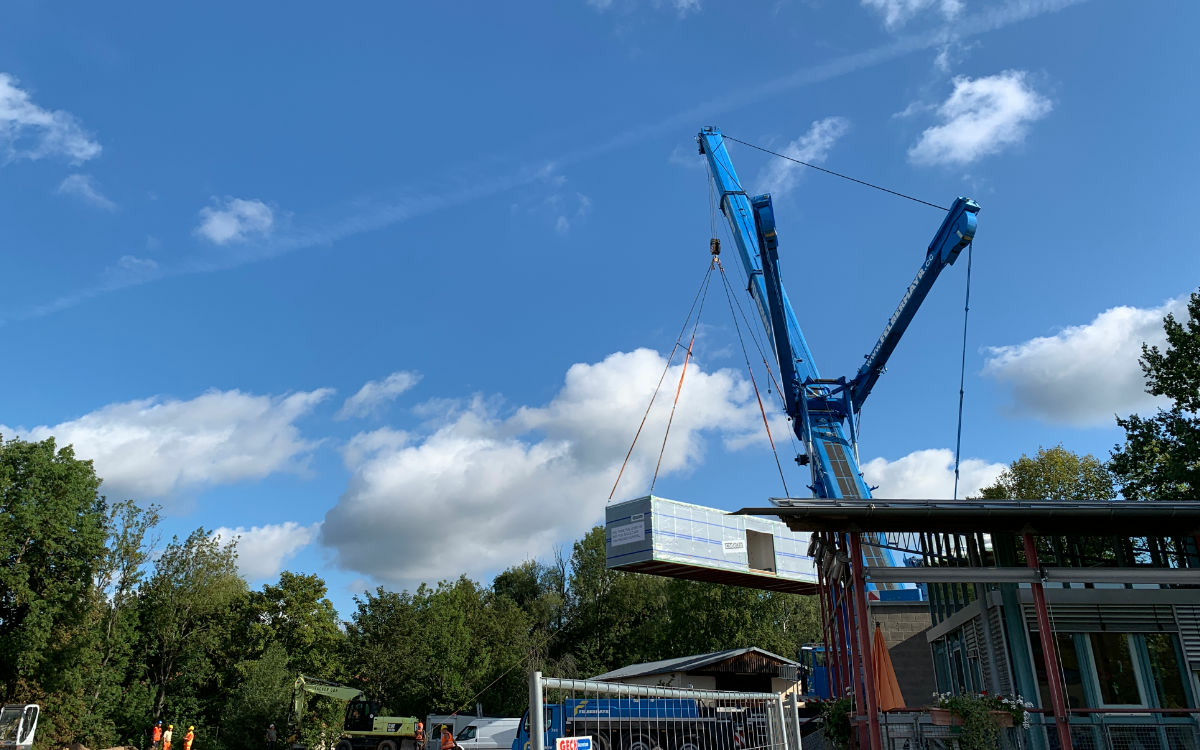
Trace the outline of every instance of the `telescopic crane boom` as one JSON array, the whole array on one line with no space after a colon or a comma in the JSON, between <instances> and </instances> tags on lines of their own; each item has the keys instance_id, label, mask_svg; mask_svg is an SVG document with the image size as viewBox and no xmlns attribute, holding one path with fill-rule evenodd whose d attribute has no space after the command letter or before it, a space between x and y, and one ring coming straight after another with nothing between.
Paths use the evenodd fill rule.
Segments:
<instances>
[{"instance_id":1,"label":"telescopic crane boom","mask_svg":"<svg viewBox=\"0 0 1200 750\"><path fill-rule=\"evenodd\" d=\"M953 263L975 234L978 203L962 197L955 201L926 252L926 258L861 369L853 378L821 379L779 275L778 240L770 195L749 197L740 184L719 129L706 126L697 137L701 154L705 156L720 200L721 209L730 226L755 301L777 357L786 411L805 452L796 460L811 467L813 495L820 498L871 498L859 468L855 419L899 341L942 269Z\"/></svg>"}]
</instances>

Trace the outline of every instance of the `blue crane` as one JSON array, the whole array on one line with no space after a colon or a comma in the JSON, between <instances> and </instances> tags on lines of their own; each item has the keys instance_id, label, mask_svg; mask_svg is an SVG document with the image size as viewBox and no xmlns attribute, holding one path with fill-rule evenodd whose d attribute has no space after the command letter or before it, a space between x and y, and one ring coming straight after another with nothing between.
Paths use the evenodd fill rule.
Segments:
<instances>
[{"instance_id":1,"label":"blue crane","mask_svg":"<svg viewBox=\"0 0 1200 750\"><path fill-rule=\"evenodd\" d=\"M929 246L923 263L864 364L852 378L821 378L780 277L777 234L770 195L748 197L736 175L719 128L705 127L697 137L700 153L706 157L723 213L728 222L750 285L750 291L771 340L778 363L786 412L804 451L796 460L810 467L815 498L871 498L858 464L856 418L902 336L941 271L955 261L974 236L979 205L965 197L956 199ZM882 554L882 550L866 553L871 557ZM895 559L885 564L900 564Z\"/></svg>"}]
</instances>

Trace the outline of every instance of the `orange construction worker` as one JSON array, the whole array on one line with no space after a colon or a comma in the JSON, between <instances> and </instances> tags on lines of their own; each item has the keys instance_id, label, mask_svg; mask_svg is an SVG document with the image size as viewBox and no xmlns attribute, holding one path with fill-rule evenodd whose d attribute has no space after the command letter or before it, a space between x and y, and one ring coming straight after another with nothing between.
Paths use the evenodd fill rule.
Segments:
<instances>
[{"instance_id":1,"label":"orange construction worker","mask_svg":"<svg viewBox=\"0 0 1200 750\"><path fill-rule=\"evenodd\" d=\"M184 750L191 750L194 739L194 726L189 726L186 734L184 740Z\"/></svg>"},{"instance_id":2,"label":"orange construction worker","mask_svg":"<svg viewBox=\"0 0 1200 750\"><path fill-rule=\"evenodd\" d=\"M163 729L162 728L162 721L158 720L152 729L151 737L152 741L152 750L158 750L160 744L162 740Z\"/></svg>"},{"instance_id":3,"label":"orange construction worker","mask_svg":"<svg viewBox=\"0 0 1200 750\"><path fill-rule=\"evenodd\" d=\"M419 746L423 746L425 742L425 731L423 722L418 719L415 726L415 741Z\"/></svg>"},{"instance_id":4,"label":"orange construction worker","mask_svg":"<svg viewBox=\"0 0 1200 750\"><path fill-rule=\"evenodd\" d=\"M168 725L166 730L162 736L162 750L170 750L171 746L173 730L173 725Z\"/></svg>"},{"instance_id":5,"label":"orange construction worker","mask_svg":"<svg viewBox=\"0 0 1200 750\"><path fill-rule=\"evenodd\" d=\"M448 725L443 725L440 741L440 750L452 750L456 747L453 733Z\"/></svg>"}]
</instances>

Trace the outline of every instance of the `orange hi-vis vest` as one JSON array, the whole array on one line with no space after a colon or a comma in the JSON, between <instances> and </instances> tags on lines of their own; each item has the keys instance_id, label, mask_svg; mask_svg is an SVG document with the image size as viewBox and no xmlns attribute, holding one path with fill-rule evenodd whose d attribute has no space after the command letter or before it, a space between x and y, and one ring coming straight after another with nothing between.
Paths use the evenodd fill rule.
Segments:
<instances>
[{"instance_id":1,"label":"orange hi-vis vest","mask_svg":"<svg viewBox=\"0 0 1200 750\"><path fill-rule=\"evenodd\" d=\"M415 728L415 739L417 742L422 743L425 741L425 735L424 726L422 722L418 721Z\"/></svg>"},{"instance_id":2,"label":"orange hi-vis vest","mask_svg":"<svg viewBox=\"0 0 1200 750\"><path fill-rule=\"evenodd\" d=\"M444 731L442 734L440 744L441 750L451 750L455 745L453 734L449 731Z\"/></svg>"},{"instance_id":3,"label":"orange hi-vis vest","mask_svg":"<svg viewBox=\"0 0 1200 750\"><path fill-rule=\"evenodd\" d=\"M194 738L194 734L191 730L185 735L184 742L184 750L191 750Z\"/></svg>"},{"instance_id":4,"label":"orange hi-vis vest","mask_svg":"<svg viewBox=\"0 0 1200 750\"><path fill-rule=\"evenodd\" d=\"M157 725L153 727L152 734L152 741L157 744L162 738L162 728Z\"/></svg>"}]
</instances>

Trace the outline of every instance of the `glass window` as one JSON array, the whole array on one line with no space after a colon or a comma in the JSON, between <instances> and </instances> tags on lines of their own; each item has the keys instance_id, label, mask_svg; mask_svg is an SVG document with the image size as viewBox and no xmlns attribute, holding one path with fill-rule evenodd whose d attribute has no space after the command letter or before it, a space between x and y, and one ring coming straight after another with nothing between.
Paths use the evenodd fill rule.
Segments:
<instances>
[{"instance_id":1,"label":"glass window","mask_svg":"<svg viewBox=\"0 0 1200 750\"><path fill-rule=\"evenodd\" d=\"M462 741L471 740L476 737L477 729L476 725L469 725L460 731L455 740Z\"/></svg>"},{"instance_id":2,"label":"glass window","mask_svg":"<svg viewBox=\"0 0 1200 750\"><path fill-rule=\"evenodd\" d=\"M1187 697L1183 682L1182 664L1179 660L1175 634L1167 633L1157 633L1144 635L1152 674L1160 707L1165 708L1188 708Z\"/></svg>"},{"instance_id":3,"label":"glass window","mask_svg":"<svg viewBox=\"0 0 1200 750\"><path fill-rule=\"evenodd\" d=\"M1069 633L1055 633L1055 644L1062 669L1061 677L1068 707L1087 707L1088 704L1084 690L1079 656L1075 646L1075 636ZM1042 698L1041 708L1051 707L1049 684L1045 670L1043 654L1039 632L1029 632L1031 652L1037 677L1039 692Z\"/></svg>"},{"instance_id":4,"label":"glass window","mask_svg":"<svg viewBox=\"0 0 1200 750\"><path fill-rule=\"evenodd\" d=\"M1143 705L1143 700L1138 689L1137 678L1128 635L1120 633L1102 633L1088 633L1102 703L1108 705Z\"/></svg>"}]
</instances>

